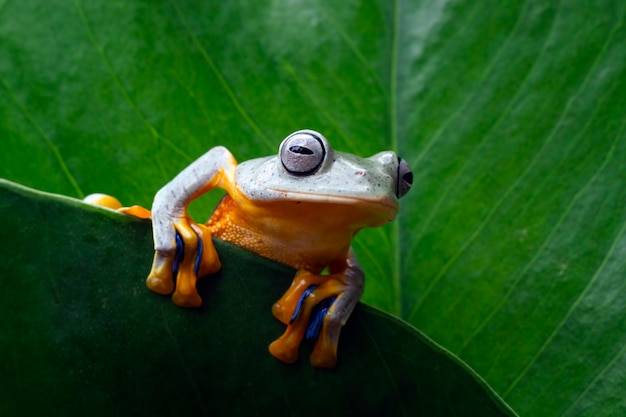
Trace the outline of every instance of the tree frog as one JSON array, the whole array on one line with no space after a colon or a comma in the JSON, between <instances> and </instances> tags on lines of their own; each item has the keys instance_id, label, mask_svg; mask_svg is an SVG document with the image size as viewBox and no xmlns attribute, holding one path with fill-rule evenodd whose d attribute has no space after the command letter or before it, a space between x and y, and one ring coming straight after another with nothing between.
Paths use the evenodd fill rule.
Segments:
<instances>
[{"instance_id":1,"label":"tree frog","mask_svg":"<svg viewBox=\"0 0 626 417\"><path fill-rule=\"evenodd\" d=\"M130 215L152 218L155 255L147 281L148 288L159 294L171 294L174 303L183 307L198 307L203 302L196 289L196 278L214 273L222 267L211 239L215 237L297 269L297 273L290 287L272 307L273 315L287 326L283 335L268 346L270 353L282 362L291 363L297 361L300 342L305 338L316 341L309 360L315 367L335 367L337 360L337 348L340 332L361 297L364 283L364 274L351 247L351 240L360 229L382 225L393 220L398 212L398 199L407 193L414 177L408 164L390 151L364 158L334 150L322 134L311 130L300 130L284 138L277 155L249 160L239 164L225 147L214 147L182 171L156 194L151 212L138 206L124 208L116 201L111 202L107 196L89 196L87 201L115 208ZM187 213L187 207L194 199L214 188L222 188L227 192L206 224L195 223Z\"/></svg>"}]
</instances>

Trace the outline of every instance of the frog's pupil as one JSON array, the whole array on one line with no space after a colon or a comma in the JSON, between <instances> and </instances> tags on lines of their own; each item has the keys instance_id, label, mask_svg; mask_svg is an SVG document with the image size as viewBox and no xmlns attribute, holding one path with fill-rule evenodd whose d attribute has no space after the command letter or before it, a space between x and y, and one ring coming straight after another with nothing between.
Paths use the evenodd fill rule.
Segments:
<instances>
[{"instance_id":1,"label":"frog's pupil","mask_svg":"<svg viewBox=\"0 0 626 417\"><path fill-rule=\"evenodd\" d=\"M407 172L402 176L403 180L409 184L412 184L413 180L413 173L411 172Z\"/></svg>"},{"instance_id":2,"label":"frog's pupil","mask_svg":"<svg viewBox=\"0 0 626 417\"><path fill-rule=\"evenodd\" d=\"M312 155L314 152L310 149L302 146L296 145L294 145L290 147L289 148L290 151L295 153L307 155Z\"/></svg>"}]
</instances>

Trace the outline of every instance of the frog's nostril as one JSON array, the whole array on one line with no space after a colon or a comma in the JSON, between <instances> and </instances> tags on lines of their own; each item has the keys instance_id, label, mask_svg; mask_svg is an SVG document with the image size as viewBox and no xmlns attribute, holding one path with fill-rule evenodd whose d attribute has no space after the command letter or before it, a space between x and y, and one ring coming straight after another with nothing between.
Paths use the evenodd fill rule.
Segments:
<instances>
[{"instance_id":1,"label":"frog's nostril","mask_svg":"<svg viewBox=\"0 0 626 417\"><path fill-rule=\"evenodd\" d=\"M399 198L403 196L408 192L412 185L413 181L413 174L410 167L406 161L398 157L398 167L396 193L397 197Z\"/></svg>"}]
</instances>

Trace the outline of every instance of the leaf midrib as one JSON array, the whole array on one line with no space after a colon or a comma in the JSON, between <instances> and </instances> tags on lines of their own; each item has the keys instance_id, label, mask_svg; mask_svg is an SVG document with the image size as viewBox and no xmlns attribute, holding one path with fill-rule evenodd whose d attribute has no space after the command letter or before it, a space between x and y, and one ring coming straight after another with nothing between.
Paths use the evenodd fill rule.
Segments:
<instances>
[{"instance_id":1,"label":"leaf midrib","mask_svg":"<svg viewBox=\"0 0 626 417\"><path fill-rule=\"evenodd\" d=\"M390 126L389 131L391 148L396 151L398 150L398 142L397 133L398 129L397 108L398 103L397 86L398 76L397 72L398 64L398 45L400 0L394 0L393 6L392 37L390 71L390 78L389 82L390 88L389 113L389 120ZM402 313L401 281L400 280L401 273L400 252L400 230L399 221L395 220L391 229L391 239L393 247L391 248L392 256L392 289L394 294L392 312L400 317Z\"/></svg>"}]
</instances>

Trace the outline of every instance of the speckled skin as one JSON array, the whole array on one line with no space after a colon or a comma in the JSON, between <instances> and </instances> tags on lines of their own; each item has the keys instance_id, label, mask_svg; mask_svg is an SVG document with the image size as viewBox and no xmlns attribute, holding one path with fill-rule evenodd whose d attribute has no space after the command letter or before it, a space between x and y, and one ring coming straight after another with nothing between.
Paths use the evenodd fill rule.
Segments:
<instances>
[{"instance_id":1,"label":"speckled skin","mask_svg":"<svg viewBox=\"0 0 626 417\"><path fill-rule=\"evenodd\" d=\"M251 160L238 165L230 152L224 147L214 147L180 173L156 194L152 209L155 255L147 286L155 292L169 294L174 290L173 301L180 306L191 307L200 305L202 301L195 288L196 278L194 263L201 239L203 248L198 277L218 271L221 266L211 238L216 237L298 269L298 273L288 291L273 307L273 315L288 326L283 336L270 345L270 352L283 362L294 362L298 355L298 347L305 333L313 307L328 297L336 297L324 319L323 327L310 359L314 366L335 367L339 333L360 298L363 288L364 275L350 246L352 238L361 228L378 226L394 220L398 210L397 191L399 160L393 152L384 152L365 158L334 151L323 135L312 131L295 132L315 135L324 153L323 159L313 174L295 175L287 171L279 155ZM227 193L206 224L197 224L187 215L187 206L196 198L214 188L223 188ZM177 232L184 242L184 258L179 268L175 291L172 270L175 255ZM292 321L296 306L302 295L312 285L317 286L304 301L302 312ZM321 274L326 267L329 273Z\"/></svg>"},{"instance_id":2,"label":"speckled skin","mask_svg":"<svg viewBox=\"0 0 626 417\"><path fill-rule=\"evenodd\" d=\"M207 225L213 236L299 269L305 269L318 273L331 263L346 258L352 238L361 228L378 226L393 220L398 210L398 200L393 192L395 180L392 176L397 170L397 157L391 152L382 153L368 159L364 159L333 151L332 158L316 175L308 177L293 177L283 170L277 157L261 158L245 162L237 166L234 187L215 210Z\"/></svg>"}]
</instances>

